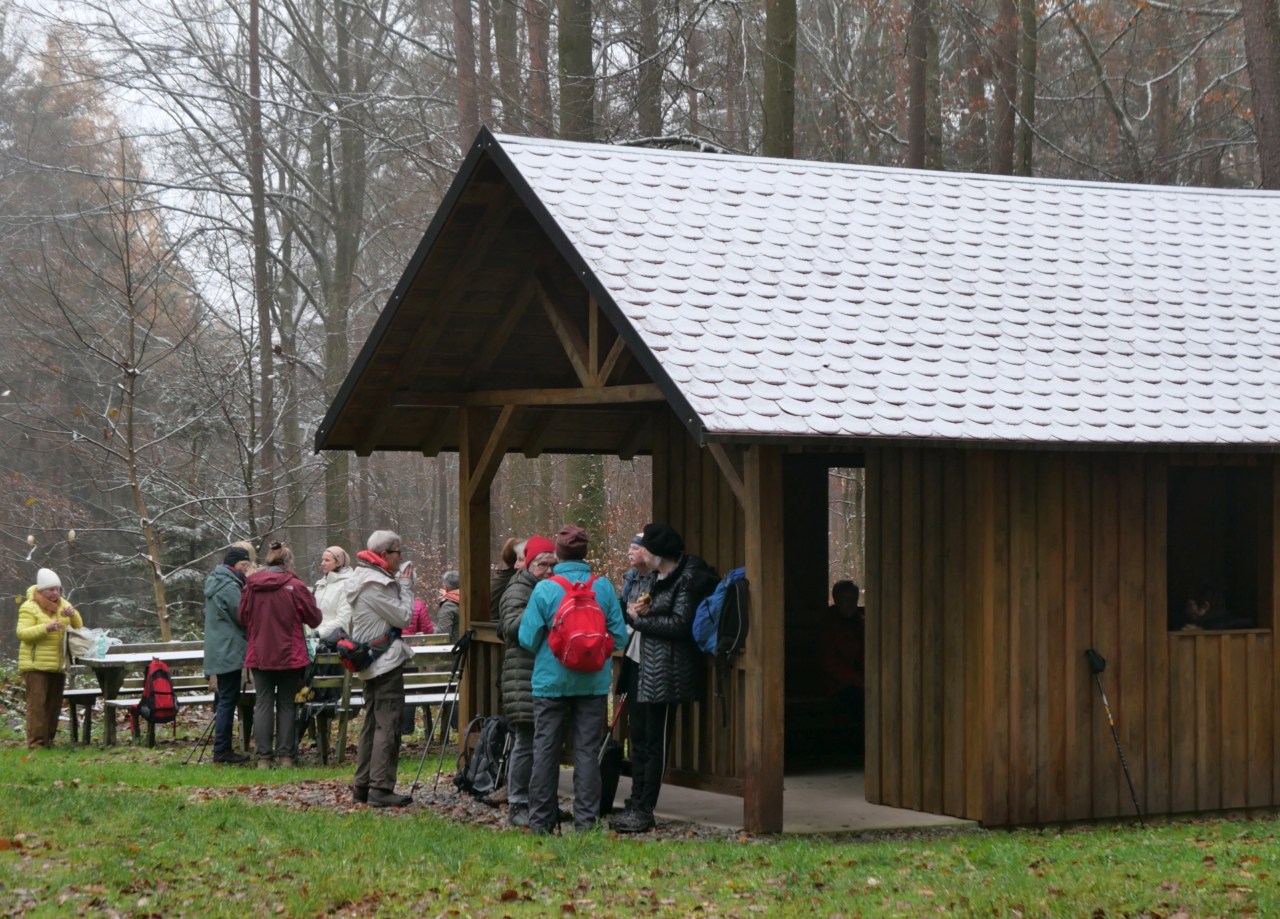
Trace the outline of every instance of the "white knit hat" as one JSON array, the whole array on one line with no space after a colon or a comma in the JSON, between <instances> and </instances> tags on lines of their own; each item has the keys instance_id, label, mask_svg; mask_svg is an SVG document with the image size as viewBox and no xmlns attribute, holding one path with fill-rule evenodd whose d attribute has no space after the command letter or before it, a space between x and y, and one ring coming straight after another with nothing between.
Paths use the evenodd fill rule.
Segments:
<instances>
[{"instance_id":1,"label":"white knit hat","mask_svg":"<svg viewBox=\"0 0 1280 919\"><path fill-rule=\"evenodd\" d=\"M58 575L52 570L47 568L40 568L37 574L36 585L37 590L42 591L52 588L61 588L61 582Z\"/></svg>"}]
</instances>

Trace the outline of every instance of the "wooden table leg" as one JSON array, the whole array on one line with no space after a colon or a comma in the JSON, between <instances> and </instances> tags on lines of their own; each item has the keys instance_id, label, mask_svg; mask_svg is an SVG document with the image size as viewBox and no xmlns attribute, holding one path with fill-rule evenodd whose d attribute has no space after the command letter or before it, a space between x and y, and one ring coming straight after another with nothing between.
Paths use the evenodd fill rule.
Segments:
<instances>
[{"instance_id":1,"label":"wooden table leg","mask_svg":"<svg viewBox=\"0 0 1280 919\"><path fill-rule=\"evenodd\" d=\"M70 736L72 744L77 743L79 736L79 725L77 715L77 706L74 700L67 700L70 722Z\"/></svg>"},{"instance_id":2,"label":"wooden table leg","mask_svg":"<svg viewBox=\"0 0 1280 919\"><path fill-rule=\"evenodd\" d=\"M339 765L343 764L345 757L345 750L347 742L347 734L350 712L351 674L348 670L344 675L338 723L337 754L336 760Z\"/></svg>"},{"instance_id":3,"label":"wooden table leg","mask_svg":"<svg viewBox=\"0 0 1280 919\"><path fill-rule=\"evenodd\" d=\"M94 668L95 676L102 691L104 702L103 747L115 746L116 741L115 709L105 703L117 698L124 682L125 672L123 668L115 667Z\"/></svg>"}]
</instances>

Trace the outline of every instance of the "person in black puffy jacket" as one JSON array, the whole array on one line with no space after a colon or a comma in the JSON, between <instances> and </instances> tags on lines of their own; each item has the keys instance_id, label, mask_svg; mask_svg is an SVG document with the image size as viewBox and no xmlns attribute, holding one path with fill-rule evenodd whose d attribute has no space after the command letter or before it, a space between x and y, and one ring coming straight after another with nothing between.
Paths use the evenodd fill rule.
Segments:
<instances>
[{"instance_id":1,"label":"person in black puffy jacket","mask_svg":"<svg viewBox=\"0 0 1280 919\"><path fill-rule=\"evenodd\" d=\"M702 698L705 669L704 657L694 641L692 629L697 606L716 589L719 579L715 570L699 557L685 554L681 535L668 525L651 523L645 526L641 544L649 567L655 574L648 594L628 603L627 615L633 631L627 650L629 725L632 765L632 792L622 813L610 822L617 832L646 832L655 825L653 814L660 792L668 743L677 705Z\"/></svg>"}]
</instances>

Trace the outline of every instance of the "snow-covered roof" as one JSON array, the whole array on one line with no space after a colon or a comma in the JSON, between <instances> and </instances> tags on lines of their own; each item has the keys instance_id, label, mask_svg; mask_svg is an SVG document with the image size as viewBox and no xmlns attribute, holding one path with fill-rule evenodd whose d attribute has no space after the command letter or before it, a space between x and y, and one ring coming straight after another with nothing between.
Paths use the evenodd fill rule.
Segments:
<instances>
[{"instance_id":1,"label":"snow-covered roof","mask_svg":"<svg viewBox=\"0 0 1280 919\"><path fill-rule=\"evenodd\" d=\"M706 435L868 437L1095 444L1280 444L1280 194L1022 179L594 145L499 136L497 159L508 158L686 400Z\"/></svg>"}]
</instances>

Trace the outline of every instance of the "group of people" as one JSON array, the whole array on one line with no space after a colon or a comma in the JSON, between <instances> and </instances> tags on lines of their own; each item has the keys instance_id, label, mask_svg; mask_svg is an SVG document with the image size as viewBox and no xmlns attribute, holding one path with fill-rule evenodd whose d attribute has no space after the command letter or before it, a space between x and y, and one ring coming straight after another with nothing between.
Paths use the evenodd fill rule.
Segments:
<instances>
[{"instance_id":1,"label":"group of people","mask_svg":"<svg viewBox=\"0 0 1280 919\"><path fill-rule=\"evenodd\" d=\"M623 811L610 821L619 832L641 832L652 828L676 705L701 698L704 662L693 636L693 619L700 601L714 591L719 577L702 559L684 553L683 538L669 526L653 523L633 539L628 554L630 566L618 591L606 578L594 576L587 559L588 536L580 527L566 526L551 540L536 535L514 545L506 572L500 572L490 589L499 637L503 640L502 707L514 735L508 773L508 823L540 833L550 833L559 822L558 778L565 737L572 731L574 758L574 826L580 830L596 825L601 811L602 781L598 755L608 722L608 698L613 686L611 659L593 674L569 669L553 654L547 639L568 583L590 582L616 648L625 649L617 694L627 698L632 766L632 792Z\"/></svg>"},{"instance_id":2,"label":"group of people","mask_svg":"<svg viewBox=\"0 0 1280 919\"><path fill-rule=\"evenodd\" d=\"M564 526L552 540L539 536L509 541L490 589L491 608L504 649L501 677L503 711L514 732L507 791L508 822L545 834L559 825L558 780L565 739L571 734L575 754L573 825L582 830L598 824L603 783L597 755L607 730L609 693L626 698L633 779L625 809L610 821L618 832L641 832L652 828L677 705L702 698L705 665L692 633L698 604L715 590L719 576L703 559L685 553L682 536L666 524L650 523L632 540L628 553L630 566L618 590L588 564L588 535L578 526ZM205 669L215 694L213 761L235 766L251 759L233 749L234 718L247 670L255 695L253 735L257 767L293 766L297 752L296 702L312 659L307 637L323 640L341 631L356 643L381 643L385 649L358 676L363 682L364 721L358 738L353 800L375 806L406 807L413 799L395 792L402 733L412 733L414 714L406 705L404 674L413 664L413 650L402 636L435 631L459 638L459 577L454 570L444 576L434 621L423 601L414 597L413 573L397 533L379 529L353 559L338 545L323 551L320 579L311 587L295 574L293 550L279 542L271 543L259 567L251 544L233 544L205 583ZM32 747L49 745L56 733L67 664L63 631L82 626L79 613L62 595L57 574L42 568L19 613L20 665L27 686L27 740ZM615 687L610 658L595 673L567 668L552 651L548 639L567 586L588 581L616 648L624 651L620 679Z\"/></svg>"}]
</instances>

